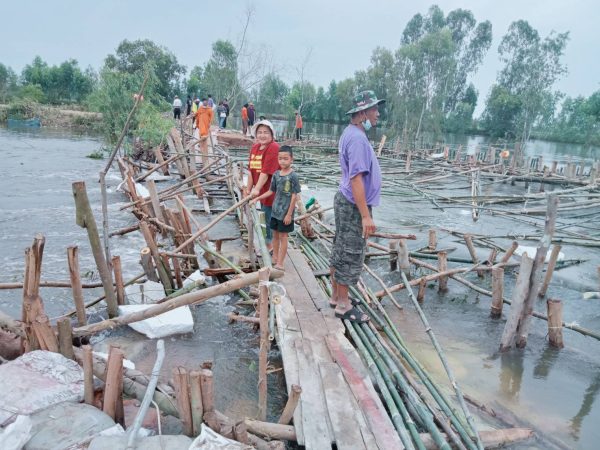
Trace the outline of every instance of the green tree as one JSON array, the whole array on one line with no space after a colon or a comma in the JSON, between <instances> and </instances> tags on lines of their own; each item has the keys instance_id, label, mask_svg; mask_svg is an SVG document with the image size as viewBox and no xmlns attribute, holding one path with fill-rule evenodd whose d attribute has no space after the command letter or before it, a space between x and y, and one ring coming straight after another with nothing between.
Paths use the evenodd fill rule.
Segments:
<instances>
[{"instance_id":1,"label":"green tree","mask_svg":"<svg viewBox=\"0 0 600 450\"><path fill-rule=\"evenodd\" d=\"M11 68L0 63L0 102L4 103L12 99L15 94L17 90L17 77L15 73Z\"/></svg>"},{"instance_id":2,"label":"green tree","mask_svg":"<svg viewBox=\"0 0 600 450\"><path fill-rule=\"evenodd\" d=\"M521 114L523 107L522 101L520 97L511 93L508 89L501 85L496 84L492 88L486 102L486 108L482 116L482 127L493 137L500 137L506 139L514 138L517 127L517 118Z\"/></svg>"},{"instance_id":3,"label":"green tree","mask_svg":"<svg viewBox=\"0 0 600 450\"><path fill-rule=\"evenodd\" d=\"M268 113L276 113L280 114L285 113L286 103L286 98L289 92L289 88L285 82L277 75L273 73L269 73L260 84L258 89L256 106L258 110Z\"/></svg>"},{"instance_id":4,"label":"green tree","mask_svg":"<svg viewBox=\"0 0 600 450\"><path fill-rule=\"evenodd\" d=\"M126 73L132 75L142 73L148 67L152 65L156 82L156 87L158 94L169 101L180 89L180 78L185 74L186 70L185 66L179 64L175 55L165 47L158 45L149 39L131 41L123 40L117 48L115 54L108 55L105 60L105 67L110 70Z\"/></svg>"},{"instance_id":5,"label":"green tree","mask_svg":"<svg viewBox=\"0 0 600 450\"><path fill-rule=\"evenodd\" d=\"M504 66L498 76L497 83L502 92L502 96L492 96L494 89L490 94L486 107L485 115L487 124L493 127L496 120L495 113L505 114L512 110L514 117L502 117L501 122L506 125L510 124L511 128L505 131L515 136L523 143L528 142L533 128L543 116L548 114L547 108L553 103L549 100L553 94L552 90L555 83L566 71L566 67L561 60L568 38L568 33L552 33L543 40L539 34L527 21L519 20L511 24L507 33L502 39L498 50ZM519 98L520 108L498 109L497 100L502 98L507 99L509 96ZM516 101L510 100L507 104L515 105Z\"/></svg>"},{"instance_id":6,"label":"green tree","mask_svg":"<svg viewBox=\"0 0 600 450\"><path fill-rule=\"evenodd\" d=\"M202 95L212 94L214 99L219 100L226 98L230 101L230 105L233 109L235 97L238 92L239 86L237 75L238 71L237 52L232 43L225 40L218 40L213 44L211 57L204 67L202 73L200 80L200 86L206 90Z\"/></svg>"}]
</instances>

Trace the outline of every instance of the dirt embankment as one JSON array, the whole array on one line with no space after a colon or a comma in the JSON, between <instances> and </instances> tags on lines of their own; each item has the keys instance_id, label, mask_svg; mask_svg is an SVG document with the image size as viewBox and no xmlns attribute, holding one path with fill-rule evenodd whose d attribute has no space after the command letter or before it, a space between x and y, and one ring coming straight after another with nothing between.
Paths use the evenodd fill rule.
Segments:
<instances>
[{"instance_id":1,"label":"dirt embankment","mask_svg":"<svg viewBox=\"0 0 600 450\"><path fill-rule=\"evenodd\" d=\"M31 106L35 116L41 119L42 126L53 128L62 128L91 131L98 130L101 124L103 114L94 112L83 111L71 109L67 106L52 106L33 104ZM0 104L0 122L5 122L8 117L8 113L10 105L4 104Z\"/></svg>"}]
</instances>

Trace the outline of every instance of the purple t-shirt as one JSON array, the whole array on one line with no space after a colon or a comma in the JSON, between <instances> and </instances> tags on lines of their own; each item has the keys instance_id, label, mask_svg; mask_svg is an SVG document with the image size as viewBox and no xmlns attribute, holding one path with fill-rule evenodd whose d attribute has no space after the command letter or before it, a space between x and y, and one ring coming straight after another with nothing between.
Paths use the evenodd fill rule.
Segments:
<instances>
[{"instance_id":1,"label":"purple t-shirt","mask_svg":"<svg viewBox=\"0 0 600 450\"><path fill-rule=\"evenodd\" d=\"M339 141L339 158L341 169L341 173L340 192L351 202L356 204L353 195L351 185L351 179L357 175L362 173L365 191L366 201L368 206L378 206L380 201L381 182L382 182L380 166L374 151L367 137L365 132L355 125L349 125L342 134Z\"/></svg>"}]
</instances>

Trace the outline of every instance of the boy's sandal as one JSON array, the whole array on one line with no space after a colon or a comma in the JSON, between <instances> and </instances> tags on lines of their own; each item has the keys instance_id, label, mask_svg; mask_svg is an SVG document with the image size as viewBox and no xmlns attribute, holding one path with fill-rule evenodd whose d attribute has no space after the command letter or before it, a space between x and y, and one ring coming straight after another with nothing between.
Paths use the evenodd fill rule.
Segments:
<instances>
[{"instance_id":1,"label":"boy's sandal","mask_svg":"<svg viewBox=\"0 0 600 450\"><path fill-rule=\"evenodd\" d=\"M335 317L344 320L348 320L351 322L362 324L360 323L366 323L370 320L369 316L368 316L360 311L354 306L349 310L344 313L335 312Z\"/></svg>"},{"instance_id":2,"label":"boy's sandal","mask_svg":"<svg viewBox=\"0 0 600 450\"><path fill-rule=\"evenodd\" d=\"M349 298L349 299L352 306L357 306L361 304L361 301L352 297ZM329 305L332 308L334 308L338 305L335 303L331 302L331 300L328 301Z\"/></svg>"}]
</instances>

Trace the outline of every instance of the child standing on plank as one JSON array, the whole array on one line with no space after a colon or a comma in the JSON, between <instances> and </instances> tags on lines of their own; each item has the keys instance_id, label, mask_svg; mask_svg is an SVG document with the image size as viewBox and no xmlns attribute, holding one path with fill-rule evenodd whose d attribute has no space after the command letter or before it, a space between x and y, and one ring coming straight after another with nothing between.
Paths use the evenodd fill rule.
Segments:
<instances>
[{"instance_id":1,"label":"child standing on plank","mask_svg":"<svg viewBox=\"0 0 600 450\"><path fill-rule=\"evenodd\" d=\"M275 194L269 227L273 230L273 264L276 269L283 270L285 258L287 254L288 238L288 234L294 230L294 223L293 218L296 201L300 192L300 185L298 176L292 167L293 157L293 152L290 146L285 145L280 147L278 155L278 161L280 166L280 170L276 171L272 178L270 190L252 200L253 203Z\"/></svg>"}]
</instances>

